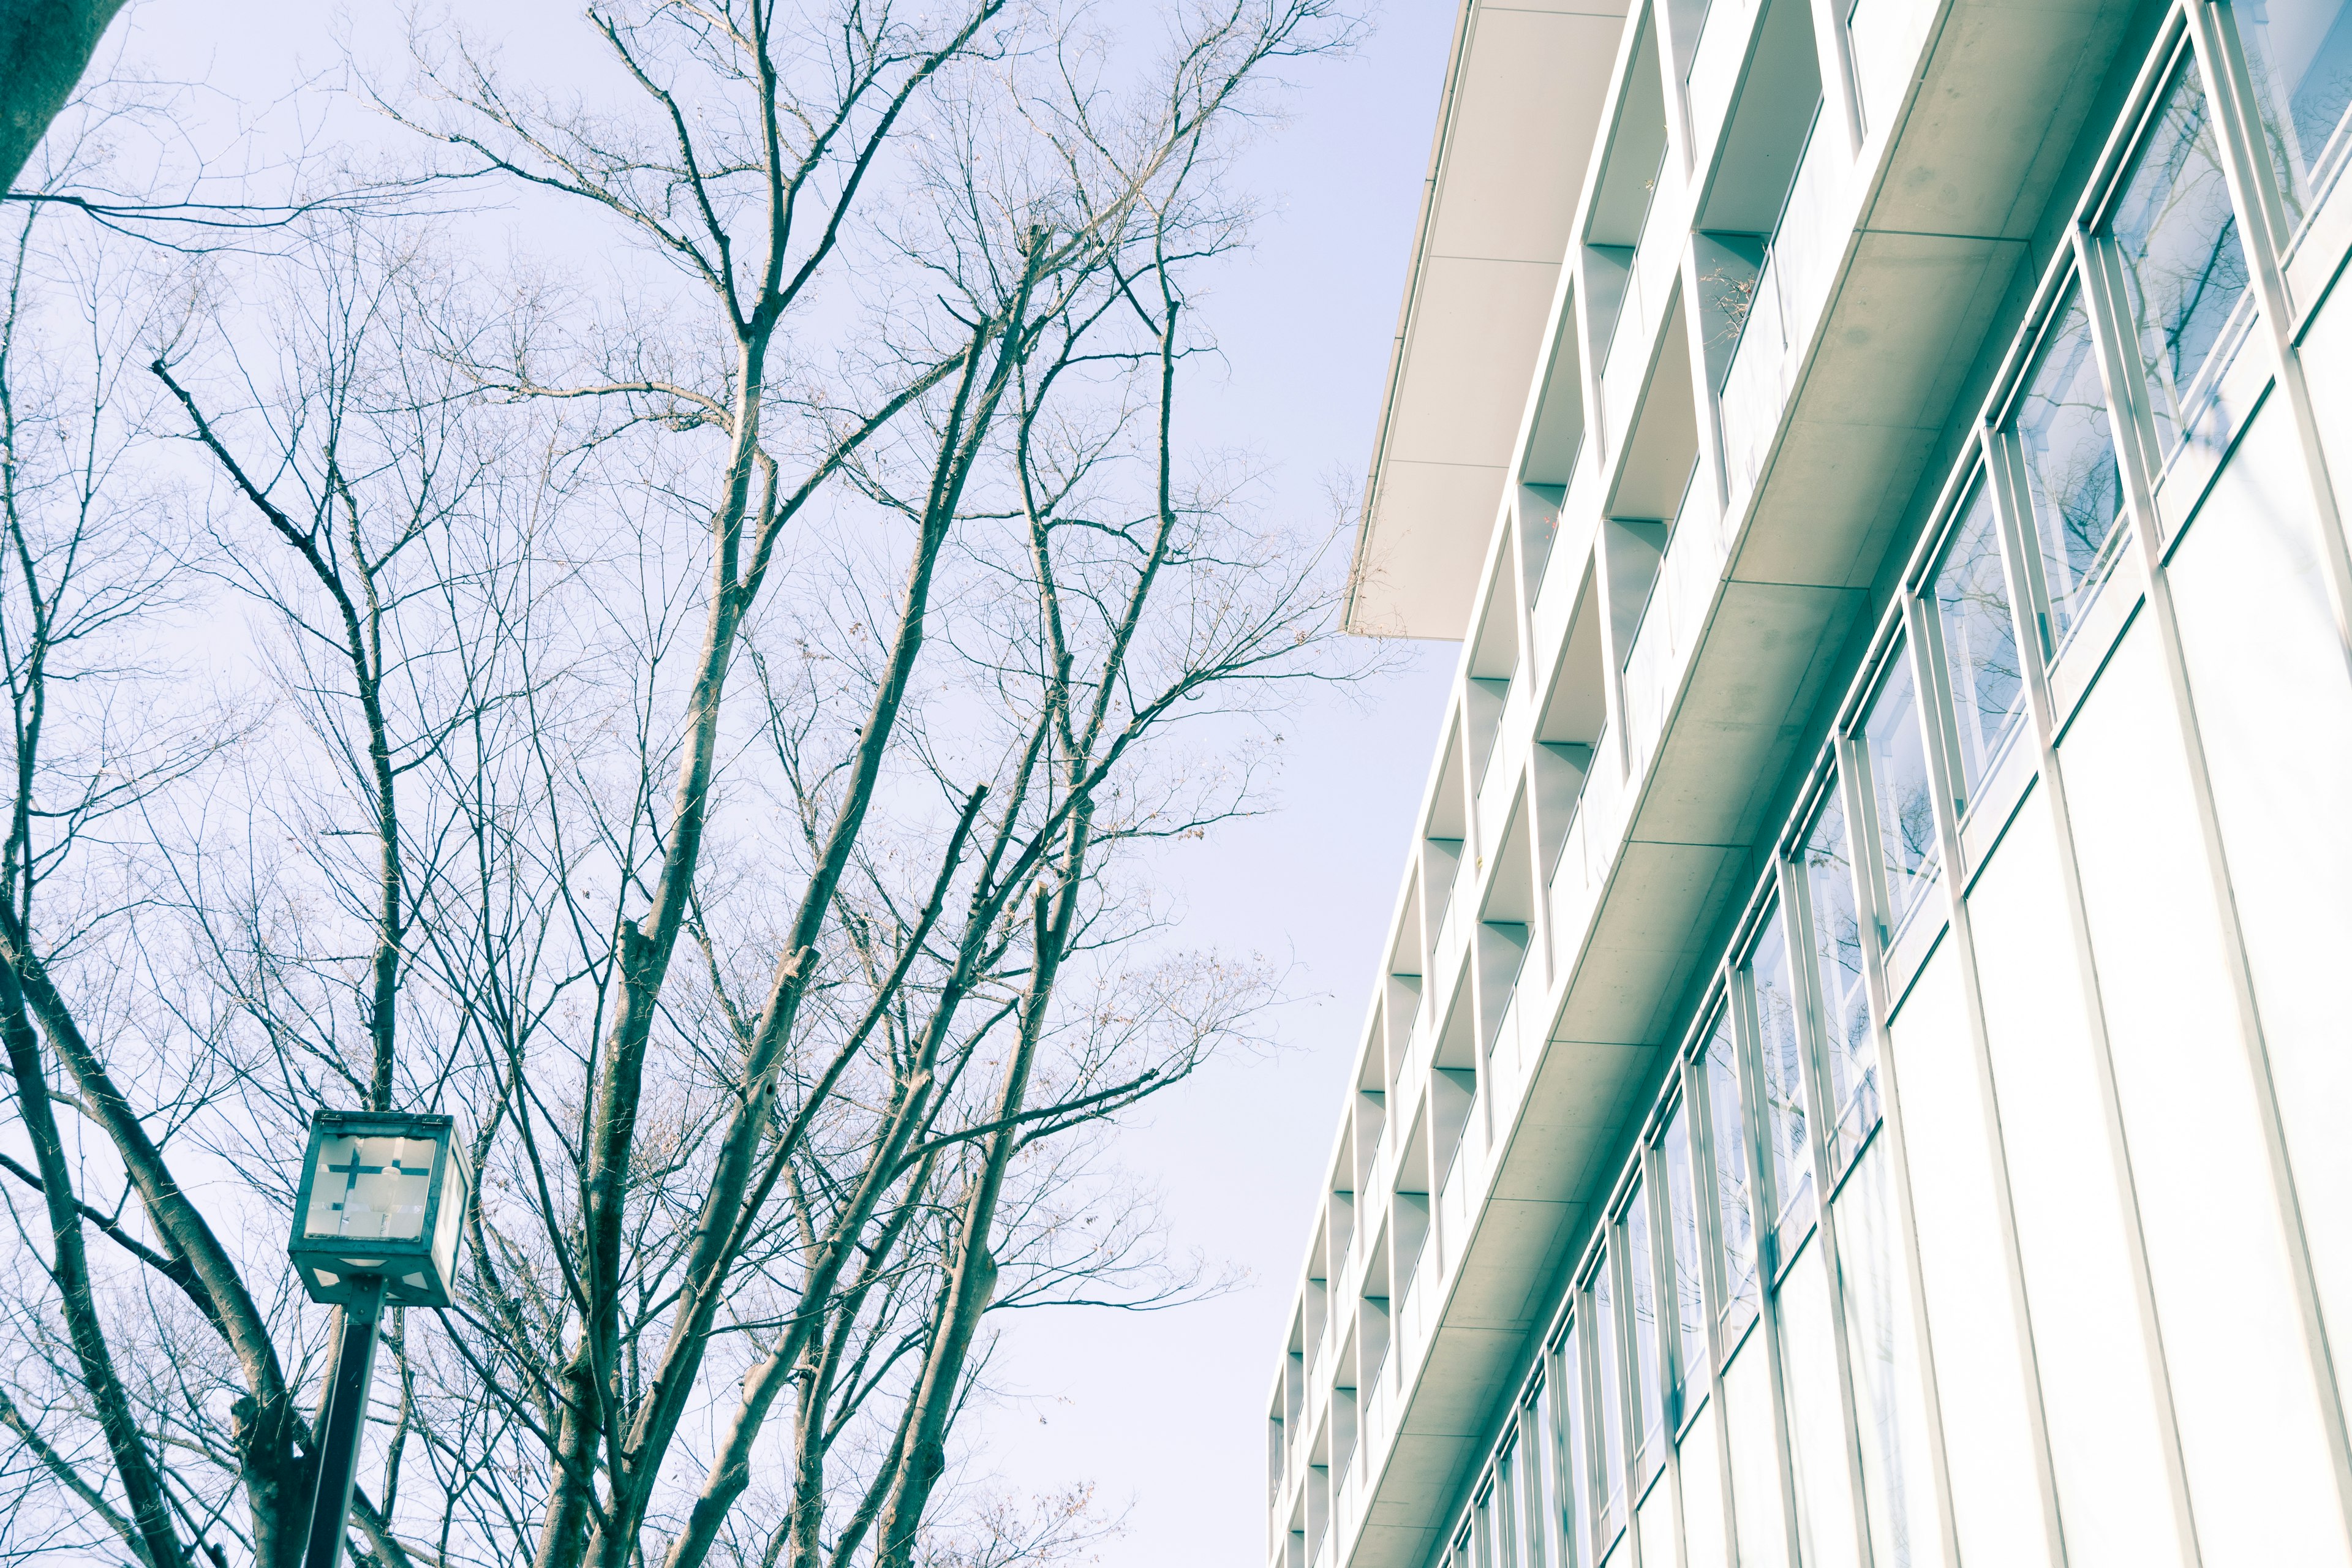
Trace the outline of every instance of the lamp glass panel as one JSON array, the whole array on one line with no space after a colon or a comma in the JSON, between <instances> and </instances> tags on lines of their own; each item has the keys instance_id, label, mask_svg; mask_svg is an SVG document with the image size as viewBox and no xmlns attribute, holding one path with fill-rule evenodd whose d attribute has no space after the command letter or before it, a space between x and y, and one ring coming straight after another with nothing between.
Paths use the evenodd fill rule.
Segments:
<instances>
[{"instance_id":1,"label":"lamp glass panel","mask_svg":"<svg viewBox=\"0 0 2352 1568\"><path fill-rule=\"evenodd\" d=\"M319 1142L303 1232L305 1239L389 1240L414 1241L423 1237L437 1143L432 1139L361 1135L327 1137Z\"/></svg>"}]
</instances>

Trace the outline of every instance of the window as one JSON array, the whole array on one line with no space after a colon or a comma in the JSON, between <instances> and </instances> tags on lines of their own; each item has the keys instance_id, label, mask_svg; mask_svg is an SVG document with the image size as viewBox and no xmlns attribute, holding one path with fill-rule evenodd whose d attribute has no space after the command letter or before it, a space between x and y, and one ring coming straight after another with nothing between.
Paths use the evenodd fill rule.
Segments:
<instances>
[{"instance_id":1,"label":"window","mask_svg":"<svg viewBox=\"0 0 2352 1568\"><path fill-rule=\"evenodd\" d=\"M1855 885L1843 801L1834 773L1823 803L1804 842L1802 862L1812 934L1812 953L1820 996L1822 1038L1831 1089L1831 1112L1834 1120L1832 1157L1841 1164L1853 1154L1879 1118L1874 1038L1868 1007Z\"/></svg>"},{"instance_id":2,"label":"window","mask_svg":"<svg viewBox=\"0 0 2352 1568\"><path fill-rule=\"evenodd\" d=\"M1977 788L2018 731L2025 710L2023 681L2011 602L2000 558L1996 517L1987 487L1980 479L1971 489L1929 588L1944 666L1952 696L1957 733L1961 810L1973 801Z\"/></svg>"},{"instance_id":3,"label":"window","mask_svg":"<svg viewBox=\"0 0 2352 1568\"><path fill-rule=\"evenodd\" d=\"M1563 1519L1560 1504L1560 1462L1549 1394L1555 1379L1540 1378L1521 1416L1522 1429L1529 1435L1523 1446L1529 1468L1526 1478L1528 1568L1564 1568L1565 1562L1559 1550Z\"/></svg>"},{"instance_id":4,"label":"window","mask_svg":"<svg viewBox=\"0 0 2352 1568\"><path fill-rule=\"evenodd\" d=\"M1599 1510L1600 1540L1605 1543L1622 1522L1622 1497L1626 1451L1622 1369L1619 1360L1619 1325L1616 1319L1610 1260L1606 1258L1592 1278L1591 1290L1591 1321L1599 1392L1598 1406L1599 1454L1603 1468L1599 1489L1607 1501Z\"/></svg>"},{"instance_id":5,"label":"window","mask_svg":"<svg viewBox=\"0 0 2352 1568\"><path fill-rule=\"evenodd\" d=\"M1812 1215L1812 1165L1808 1138L1797 1009L1786 939L1777 907L1768 914L1763 933L1748 965L1756 1007L1765 1108L1764 1133L1770 1152L1769 1169L1773 1188L1776 1235L1780 1238L1780 1258L1790 1257Z\"/></svg>"},{"instance_id":6,"label":"window","mask_svg":"<svg viewBox=\"0 0 2352 1568\"><path fill-rule=\"evenodd\" d=\"M1639 1423L1636 1451L1643 1458L1640 1468L1643 1481L1654 1472L1660 1461L1663 1405L1658 1297L1648 1193L1644 1183L1637 1182L1627 1204L1620 1266L1630 1304L1633 1342L1628 1359L1634 1381L1633 1398Z\"/></svg>"},{"instance_id":7,"label":"window","mask_svg":"<svg viewBox=\"0 0 2352 1568\"><path fill-rule=\"evenodd\" d=\"M2221 164L2217 134L2192 60L2184 54L2146 130L2131 170L2106 223L2121 263L2125 301L2161 451L2169 453L2192 423L2200 395L2197 383L2235 305L2250 285L2248 266Z\"/></svg>"},{"instance_id":8,"label":"window","mask_svg":"<svg viewBox=\"0 0 2352 1568\"><path fill-rule=\"evenodd\" d=\"M1701 1377L1707 1341L1701 1269L1701 1240L1688 1104L1678 1106L1667 1124L1661 1145L1670 1235L1675 1342L1676 1423L1687 1418L1694 1388Z\"/></svg>"},{"instance_id":9,"label":"window","mask_svg":"<svg viewBox=\"0 0 2352 1568\"><path fill-rule=\"evenodd\" d=\"M1565 1558L1566 1568L1580 1568L1591 1560L1592 1458L1588 1443L1586 1381L1578 1327L1572 1323L1562 1340L1557 1357L1554 1381L1558 1393L1562 1452L1559 1468L1564 1487L1560 1517L1568 1547Z\"/></svg>"},{"instance_id":10,"label":"window","mask_svg":"<svg viewBox=\"0 0 2352 1568\"><path fill-rule=\"evenodd\" d=\"M1898 931L1924 902L1940 866L1925 740L1907 649L1898 645L1864 725L1862 740L1866 757L1868 783L1876 816L1878 846L1885 879L1891 926Z\"/></svg>"},{"instance_id":11,"label":"window","mask_svg":"<svg viewBox=\"0 0 2352 1568\"><path fill-rule=\"evenodd\" d=\"M2328 145L2352 96L2352 5L2344 0L2240 0L2227 8L2235 18L2253 83L2263 141L2292 220L2297 224L2307 212L2317 190Z\"/></svg>"},{"instance_id":12,"label":"window","mask_svg":"<svg viewBox=\"0 0 2352 1568\"><path fill-rule=\"evenodd\" d=\"M2021 450L2050 609L2042 629L2044 652L2055 654L2079 622L2114 563L2121 535L2121 478L2088 319L2077 284L2069 284L2031 372L2011 426Z\"/></svg>"},{"instance_id":13,"label":"window","mask_svg":"<svg viewBox=\"0 0 2352 1568\"><path fill-rule=\"evenodd\" d=\"M1718 1014L1709 1036L1704 1064L1717 1217L1719 1225L1724 1301L1723 1334L1727 1349L1736 1345L1757 1313L1758 1279L1755 1226L1747 1163L1747 1137L1730 1019L1727 1011Z\"/></svg>"}]
</instances>

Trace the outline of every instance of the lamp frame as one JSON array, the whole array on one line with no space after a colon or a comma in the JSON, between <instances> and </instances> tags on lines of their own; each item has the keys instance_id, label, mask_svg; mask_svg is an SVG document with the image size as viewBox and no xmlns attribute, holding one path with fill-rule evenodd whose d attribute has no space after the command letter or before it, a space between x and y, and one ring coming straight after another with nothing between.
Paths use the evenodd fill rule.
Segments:
<instances>
[{"instance_id":1,"label":"lamp frame","mask_svg":"<svg viewBox=\"0 0 2352 1568\"><path fill-rule=\"evenodd\" d=\"M451 1305L457 1247L452 1247L446 1259L435 1257L444 1204L468 1202L472 1183L452 1116L430 1113L321 1110L312 1120L296 1194L288 1253L308 1294L320 1304L341 1305L373 1298L385 1305L443 1308ZM373 1239L310 1237L304 1233L323 1142L340 1137L387 1137L432 1142L436 1150L419 1235L414 1239ZM353 1258L372 1260L372 1267L353 1268ZM422 1285L407 1283L421 1275Z\"/></svg>"}]
</instances>

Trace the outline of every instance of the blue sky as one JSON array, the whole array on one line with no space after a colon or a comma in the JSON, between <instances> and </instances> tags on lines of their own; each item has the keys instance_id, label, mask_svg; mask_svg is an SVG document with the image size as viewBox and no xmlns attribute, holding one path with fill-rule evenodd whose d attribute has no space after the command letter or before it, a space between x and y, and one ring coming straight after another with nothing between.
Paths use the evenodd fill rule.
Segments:
<instances>
[{"instance_id":1,"label":"blue sky","mask_svg":"<svg viewBox=\"0 0 2352 1568\"><path fill-rule=\"evenodd\" d=\"M1300 1001L1287 1011L1288 1050L1268 1059L1223 1061L1156 1102L1151 1121L1128 1135L1123 1163L1160 1184L1176 1244L1249 1268L1252 1284L1226 1299L1155 1315L1076 1314L1015 1325L996 1369L1035 1397L993 1413L986 1445L1006 1480L1037 1489L1090 1476L1106 1505L1132 1501L1129 1535L1104 1552L1105 1562L1142 1568L1265 1561L1265 1406L1310 1221L1403 866L1456 646L1450 644L1408 644L1402 668L1350 700L1330 696L1283 721L1286 762L1274 814L1229 826L1169 867L1186 917L1181 940L1290 954ZM1215 403L1226 439L1252 445L1275 461L1283 504L1318 513L1327 478L1360 490L1382 394L1456 9L1447 0L1391 0L1358 56L1301 72L1291 121L1255 149L1244 176L1275 206L1258 230L1255 253L1206 306L1231 364Z\"/></svg>"}]
</instances>

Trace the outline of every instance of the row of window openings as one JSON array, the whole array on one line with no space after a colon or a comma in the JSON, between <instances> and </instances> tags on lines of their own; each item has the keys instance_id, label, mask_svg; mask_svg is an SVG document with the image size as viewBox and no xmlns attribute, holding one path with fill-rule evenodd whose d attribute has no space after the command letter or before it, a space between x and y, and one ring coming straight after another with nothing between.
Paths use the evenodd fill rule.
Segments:
<instances>
[{"instance_id":1,"label":"row of window openings","mask_svg":"<svg viewBox=\"0 0 2352 1568\"><path fill-rule=\"evenodd\" d=\"M2101 229L2098 255L2113 257L2125 329L2152 437L2151 470L2178 451L2213 401L2213 386L2249 317L2248 273L2200 83L2185 53L2179 58ZM2123 469L2081 279L2064 284L1995 448L2012 463L2032 534L2022 565L2039 650L2046 660L2061 654L2109 578L2127 537ZM1956 809L1963 809L2018 730L2025 711L2011 576L2002 561L1995 507L1982 474L1969 486L1927 588L1930 634L1952 698ZM1885 781L1880 824L1893 918L1899 923L1936 869L1934 826L1910 668L1899 657L1856 740Z\"/></svg>"},{"instance_id":2,"label":"row of window openings","mask_svg":"<svg viewBox=\"0 0 2352 1568\"><path fill-rule=\"evenodd\" d=\"M1704 1404L1712 1300L1725 1365L1740 1353L1758 1318L1766 1278L1776 1286L1812 1230L1819 1202L1807 1112L1808 1090L1822 1093L1832 1127L1820 1145L1837 1179L1854 1167L1881 1118L1869 1028L1841 1027L1858 984L1846 972L1853 945L1834 931L1814 948L1826 974L1819 1055L1807 1058L1786 942L1775 920L1742 973L1743 1028L1720 1010L1664 1125L1651 1141L1518 1421L1500 1449L1459 1552L1492 1542L1526 1542L1545 1554L1523 1562L1550 1563L1555 1544L1529 1526L1535 1517L1558 1521L1572 1563L1606 1558L1637 1500L1660 1473L1669 1433L1677 1434ZM1803 1058L1827 1065L1822 1079L1799 1064ZM1777 1215L1759 1230L1759 1213Z\"/></svg>"},{"instance_id":3,"label":"row of window openings","mask_svg":"<svg viewBox=\"0 0 2352 1568\"><path fill-rule=\"evenodd\" d=\"M2210 408L2221 350L2243 321L2250 275L2214 122L2192 58L2183 46L2100 229L2118 285L2118 305L2145 395L2147 456L2160 472ZM2051 620L2041 628L2046 652L2062 644L2113 563L2123 491L2093 337L2078 282L2060 305L2014 421L2040 542ZM2299 223L2316 189L2343 154L2325 151L2352 94L2352 8L2336 0L2275 0L2233 7L2260 105L2263 147L2292 220ZM1717 279L1732 336L1742 336L1786 223L1777 221L1755 275Z\"/></svg>"}]
</instances>

